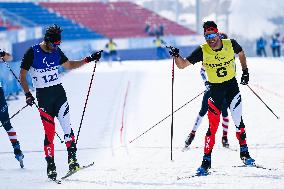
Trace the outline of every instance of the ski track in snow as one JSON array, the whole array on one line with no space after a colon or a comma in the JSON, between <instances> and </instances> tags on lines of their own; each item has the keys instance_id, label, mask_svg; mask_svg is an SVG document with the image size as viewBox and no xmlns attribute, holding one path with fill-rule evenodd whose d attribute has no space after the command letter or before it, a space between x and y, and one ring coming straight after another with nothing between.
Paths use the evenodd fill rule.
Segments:
<instances>
[{"instance_id":1,"label":"ski track in snow","mask_svg":"<svg viewBox=\"0 0 284 189\"><path fill-rule=\"evenodd\" d=\"M240 86L243 102L243 116L247 131L248 143L251 156L256 159L256 163L272 170L267 170L250 167L232 167L242 165L239 155L239 151L232 119L230 119L228 136L231 150L221 147L221 131L217 132L215 145L212 156L212 174L208 176L177 180L177 177L185 177L193 175L201 163L203 152L203 145L208 123L207 116L203 120L189 151L181 152L186 137L190 131L201 104L202 97L197 98L174 114L173 161L170 161L170 131L171 117L165 120L129 145L130 141L161 120L171 112L171 68L172 60L154 61L127 61L122 64L114 63L111 67L104 62L98 63L78 143L78 161L83 165L94 162L94 166L76 173L58 185L48 180L46 176L46 164L43 151L43 128L36 108L29 107L24 110L12 120L12 124L17 132L25 157L25 169L20 169L18 163L15 159L6 133L2 128L0 134L0 174L1 188L63 188L97 188L146 189L167 188L171 189L188 188L249 188L274 189L283 188L284 180L284 141L283 136L284 102L283 98L284 92L283 82L284 58L248 58L248 63L250 75L250 85L281 119L279 121L246 86ZM77 136L78 129L86 96L94 64L90 64L66 74L61 78L69 99L72 126ZM175 66L174 101L174 110L205 89L199 73L200 64L179 71ZM55 137L55 160L59 179L67 172L67 153L64 145ZM10 116L25 104L24 96L20 96L19 101L8 101ZM63 137L62 130L56 120L56 132ZM237 78L240 79L241 74L239 61L237 64ZM123 120L123 127L122 140L120 134Z\"/></svg>"}]
</instances>

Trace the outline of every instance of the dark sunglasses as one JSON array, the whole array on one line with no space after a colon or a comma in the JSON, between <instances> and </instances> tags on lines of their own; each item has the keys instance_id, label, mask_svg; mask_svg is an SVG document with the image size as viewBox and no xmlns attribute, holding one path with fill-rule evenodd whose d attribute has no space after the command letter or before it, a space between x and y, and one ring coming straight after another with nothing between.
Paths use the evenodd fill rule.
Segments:
<instances>
[{"instance_id":1,"label":"dark sunglasses","mask_svg":"<svg viewBox=\"0 0 284 189\"><path fill-rule=\"evenodd\" d=\"M220 36L216 33L212 33L210 34L204 35L205 39L205 40L209 40L213 39L218 36Z\"/></svg>"}]
</instances>

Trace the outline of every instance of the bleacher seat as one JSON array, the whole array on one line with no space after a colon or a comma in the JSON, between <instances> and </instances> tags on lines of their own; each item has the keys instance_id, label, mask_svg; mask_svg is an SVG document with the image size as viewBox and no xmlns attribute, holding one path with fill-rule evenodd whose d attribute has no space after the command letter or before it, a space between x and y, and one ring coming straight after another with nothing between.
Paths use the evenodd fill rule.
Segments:
<instances>
[{"instance_id":1,"label":"bleacher seat","mask_svg":"<svg viewBox=\"0 0 284 189\"><path fill-rule=\"evenodd\" d=\"M6 15L8 19L15 20L19 21L21 25L25 27L38 26L46 27L53 24L57 24L61 26L64 31L63 40L74 39L90 39L103 38L104 36L78 24L71 20L63 17L54 12L50 11L46 8L41 6L41 5L30 2L0 2L1 9L3 9L12 14Z\"/></svg>"},{"instance_id":2,"label":"bleacher seat","mask_svg":"<svg viewBox=\"0 0 284 189\"><path fill-rule=\"evenodd\" d=\"M100 2L41 2L40 4L43 6L53 10L63 16L70 19L74 20L78 23L80 23L86 27L90 28L91 30L102 34L108 37L114 38L133 37L144 37L149 35L144 31L147 22L151 22L152 25L158 25L163 24L164 28L165 28L164 33L166 35L185 35L194 34L195 32L165 18L164 18L149 10L139 6L133 3L127 2L104 3Z\"/></svg>"}]
</instances>

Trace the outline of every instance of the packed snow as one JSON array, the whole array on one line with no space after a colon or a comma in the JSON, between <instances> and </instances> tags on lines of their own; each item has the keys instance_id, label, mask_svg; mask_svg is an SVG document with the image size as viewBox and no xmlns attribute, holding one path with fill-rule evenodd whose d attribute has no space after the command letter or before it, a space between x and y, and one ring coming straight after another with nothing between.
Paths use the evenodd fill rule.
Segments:
<instances>
[{"instance_id":1,"label":"packed snow","mask_svg":"<svg viewBox=\"0 0 284 189\"><path fill-rule=\"evenodd\" d=\"M193 100L174 114L173 160L171 162L170 138L171 116L157 124L171 113L172 60L150 61L129 61L111 64L104 62L97 64L95 75L78 141L78 151L77 156L81 166L95 161L94 166L77 173L65 180L59 185L47 179L46 172L46 164L43 151L43 142L44 134L38 111L35 107L28 107L12 120L12 124L17 132L25 158L25 168L21 169L15 159L6 132L2 128L0 134L0 188L19 188L23 189L34 188L58 188L62 189L75 188L151 189L166 188L170 189L191 188L250 188L273 189L283 188L284 182L284 137L283 123L284 115L283 58L248 58L248 64L250 75L250 86L274 112L280 119L278 120L252 92L247 86L240 86L243 102L243 117L247 132L247 140L251 156L255 159L256 163L269 169L260 169L253 167L232 167L242 165L239 155L239 149L237 140L235 136L235 128L231 118L229 126L229 137L230 149L224 149L221 145L221 130L220 126L212 156L212 174L208 176L177 180L177 176L182 177L192 176L201 164L203 153L204 137L208 127L208 119L205 117L189 150L185 152L181 151L184 145L184 141L191 130L201 105L202 95ZM62 80L69 102L73 129L77 135L84 105L92 73L94 68L94 64L89 64L81 68L63 75ZM202 92L205 88L199 74L200 63L180 71L175 65L174 92L174 109L179 108ZM55 160L59 179L68 171L66 147L55 137ZM19 100L8 101L10 116L25 105L25 97L21 94ZM57 121L56 131L63 139L63 132ZM241 74L239 61L237 64L237 78L240 79ZM131 143L128 143L141 134L143 134Z\"/></svg>"}]
</instances>

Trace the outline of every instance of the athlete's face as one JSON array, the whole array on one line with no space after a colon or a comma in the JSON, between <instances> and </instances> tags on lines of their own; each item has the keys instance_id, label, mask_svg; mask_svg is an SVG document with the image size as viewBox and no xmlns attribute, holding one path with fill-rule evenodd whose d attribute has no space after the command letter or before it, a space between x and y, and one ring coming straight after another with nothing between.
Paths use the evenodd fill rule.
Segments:
<instances>
[{"instance_id":1,"label":"athlete's face","mask_svg":"<svg viewBox=\"0 0 284 189\"><path fill-rule=\"evenodd\" d=\"M213 50L218 49L221 47L221 41L219 36L218 33L213 32L215 31L206 31L204 34L205 39L207 43Z\"/></svg>"},{"instance_id":2,"label":"athlete's face","mask_svg":"<svg viewBox=\"0 0 284 189\"><path fill-rule=\"evenodd\" d=\"M58 42L47 42L46 47L48 51L52 51L56 50L61 43L61 41L56 41Z\"/></svg>"}]
</instances>

